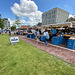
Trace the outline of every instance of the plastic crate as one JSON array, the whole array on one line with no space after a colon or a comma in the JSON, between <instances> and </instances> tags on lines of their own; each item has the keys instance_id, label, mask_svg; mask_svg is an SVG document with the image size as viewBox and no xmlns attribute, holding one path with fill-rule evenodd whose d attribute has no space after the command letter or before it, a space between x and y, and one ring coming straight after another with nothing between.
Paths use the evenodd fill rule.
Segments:
<instances>
[{"instance_id":1,"label":"plastic crate","mask_svg":"<svg viewBox=\"0 0 75 75\"><path fill-rule=\"evenodd\" d=\"M75 40L69 39L68 42L67 48L72 49L74 49L75 47Z\"/></svg>"},{"instance_id":2,"label":"plastic crate","mask_svg":"<svg viewBox=\"0 0 75 75\"><path fill-rule=\"evenodd\" d=\"M52 44L57 45L61 44L60 43L60 38L58 37L53 37L52 40Z\"/></svg>"},{"instance_id":3,"label":"plastic crate","mask_svg":"<svg viewBox=\"0 0 75 75\"><path fill-rule=\"evenodd\" d=\"M45 36L40 36L40 41L45 41Z\"/></svg>"},{"instance_id":4,"label":"plastic crate","mask_svg":"<svg viewBox=\"0 0 75 75\"><path fill-rule=\"evenodd\" d=\"M60 41L60 44L64 44L65 42L65 38L63 37L59 37Z\"/></svg>"}]
</instances>

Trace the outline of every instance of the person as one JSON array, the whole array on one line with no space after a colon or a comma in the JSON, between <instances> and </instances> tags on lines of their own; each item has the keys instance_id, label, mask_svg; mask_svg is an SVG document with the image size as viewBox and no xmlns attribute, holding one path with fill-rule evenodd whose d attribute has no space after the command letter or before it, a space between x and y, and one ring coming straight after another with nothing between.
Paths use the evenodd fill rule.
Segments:
<instances>
[{"instance_id":1,"label":"person","mask_svg":"<svg viewBox=\"0 0 75 75\"><path fill-rule=\"evenodd\" d=\"M11 31L9 29L9 35L11 35Z\"/></svg>"},{"instance_id":2,"label":"person","mask_svg":"<svg viewBox=\"0 0 75 75\"><path fill-rule=\"evenodd\" d=\"M48 33L47 28L44 33L45 39L44 46L46 43L48 47L48 42L46 41L48 41L50 37Z\"/></svg>"},{"instance_id":3,"label":"person","mask_svg":"<svg viewBox=\"0 0 75 75\"><path fill-rule=\"evenodd\" d=\"M40 33L38 29L36 29L36 35L37 45L39 43Z\"/></svg>"},{"instance_id":4,"label":"person","mask_svg":"<svg viewBox=\"0 0 75 75\"><path fill-rule=\"evenodd\" d=\"M53 29L52 32L53 33L53 37L56 36L56 29Z\"/></svg>"},{"instance_id":5,"label":"person","mask_svg":"<svg viewBox=\"0 0 75 75\"><path fill-rule=\"evenodd\" d=\"M40 36L41 34L41 30L39 30Z\"/></svg>"}]
</instances>

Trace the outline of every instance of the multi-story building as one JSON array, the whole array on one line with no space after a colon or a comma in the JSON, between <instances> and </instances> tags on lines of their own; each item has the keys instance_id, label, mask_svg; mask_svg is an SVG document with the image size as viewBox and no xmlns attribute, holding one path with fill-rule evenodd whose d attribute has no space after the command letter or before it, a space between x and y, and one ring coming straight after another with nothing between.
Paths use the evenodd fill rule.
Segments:
<instances>
[{"instance_id":1,"label":"multi-story building","mask_svg":"<svg viewBox=\"0 0 75 75\"><path fill-rule=\"evenodd\" d=\"M9 22L8 18L4 18L5 22L5 28L3 28L9 30L10 28L10 20Z\"/></svg>"},{"instance_id":2,"label":"multi-story building","mask_svg":"<svg viewBox=\"0 0 75 75\"><path fill-rule=\"evenodd\" d=\"M59 23L63 23L67 20L69 16L69 12L68 12L56 7L57 8L53 8L53 9L46 12L42 14L42 23L43 25L50 24Z\"/></svg>"}]
</instances>

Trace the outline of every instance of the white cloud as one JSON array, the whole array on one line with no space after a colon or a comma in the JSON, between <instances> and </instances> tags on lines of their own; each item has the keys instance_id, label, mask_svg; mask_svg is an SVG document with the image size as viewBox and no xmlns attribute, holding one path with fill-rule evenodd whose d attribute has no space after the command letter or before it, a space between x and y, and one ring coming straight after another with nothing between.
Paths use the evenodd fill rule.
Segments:
<instances>
[{"instance_id":1,"label":"white cloud","mask_svg":"<svg viewBox=\"0 0 75 75\"><path fill-rule=\"evenodd\" d=\"M15 15L17 15L23 17L28 17L29 19L29 21L27 23L29 22L31 24L35 24L39 22L42 22L42 12L38 10L38 6L36 5L34 1L28 0L20 0L20 4L16 3L11 7L11 9Z\"/></svg>"},{"instance_id":2,"label":"white cloud","mask_svg":"<svg viewBox=\"0 0 75 75\"><path fill-rule=\"evenodd\" d=\"M23 19L19 20L22 22L20 23L25 23L27 22Z\"/></svg>"},{"instance_id":3,"label":"white cloud","mask_svg":"<svg viewBox=\"0 0 75 75\"><path fill-rule=\"evenodd\" d=\"M12 26L14 24L15 20L12 20L8 18L9 22L10 20L10 25ZM20 22L23 23L28 23L23 19L21 19Z\"/></svg>"},{"instance_id":4,"label":"white cloud","mask_svg":"<svg viewBox=\"0 0 75 75\"><path fill-rule=\"evenodd\" d=\"M69 19L70 17L75 18L75 15L69 15Z\"/></svg>"}]
</instances>

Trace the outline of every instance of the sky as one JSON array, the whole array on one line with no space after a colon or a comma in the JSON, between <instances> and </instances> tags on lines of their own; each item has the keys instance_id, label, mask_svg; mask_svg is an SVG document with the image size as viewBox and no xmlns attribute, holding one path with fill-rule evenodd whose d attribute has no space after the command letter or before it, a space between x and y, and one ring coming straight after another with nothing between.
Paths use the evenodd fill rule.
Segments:
<instances>
[{"instance_id":1,"label":"sky","mask_svg":"<svg viewBox=\"0 0 75 75\"><path fill-rule=\"evenodd\" d=\"M12 25L15 19L15 15L21 16L20 17L20 19L21 23L27 25L28 24L33 25L39 23L37 22L42 22L42 13L46 12L47 11L56 7L60 8L69 12L69 14L71 17L73 13L74 15L75 11L74 4L75 4L75 0L0 0L0 13L2 16L2 18L9 18L9 19Z\"/></svg>"}]
</instances>

